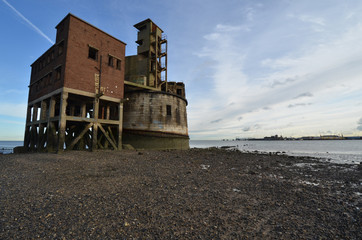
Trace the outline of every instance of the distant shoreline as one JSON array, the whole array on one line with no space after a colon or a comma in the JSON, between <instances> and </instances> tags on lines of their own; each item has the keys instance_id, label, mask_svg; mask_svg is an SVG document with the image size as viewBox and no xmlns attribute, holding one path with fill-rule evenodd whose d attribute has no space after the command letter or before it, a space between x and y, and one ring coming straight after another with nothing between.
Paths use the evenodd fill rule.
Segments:
<instances>
[{"instance_id":1,"label":"distant shoreline","mask_svg":"<svg viewBox=\"0 0 362 240\"><path fill-rule=\"evenodd\" d=\"M259 138L254 139L250 139L234 140L237 141L316 141L318 140L323 141L327 141L344 140L362 140L362 137L357 137L359 138L352 138L334 139L322 139L318 138L308 139L301 139L297 138L293 139L266 139L262 138L258 139Z\"/></svg>"}]
</instances>

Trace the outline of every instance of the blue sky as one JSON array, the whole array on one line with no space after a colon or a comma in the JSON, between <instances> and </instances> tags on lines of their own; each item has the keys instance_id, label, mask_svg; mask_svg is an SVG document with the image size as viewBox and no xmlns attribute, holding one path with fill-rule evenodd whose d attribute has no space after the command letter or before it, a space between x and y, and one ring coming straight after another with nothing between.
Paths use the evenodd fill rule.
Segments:
<instances>
[{"instance_id":1,"label":"blue sky","mask_svg":"<svg viewBox=\"0 0 362 240\"><path fill-rule=\"evenodd\" d=\"M362 14L362 2L333 0L305 1L277 0L272 1L242 0L181 0L177 1L143 0L105 0L101 1L83 0L57 0L51 1L29 0L0 0L1 57L0 62L0 140L23 140L31 64L54 43L56 34L55 26L70 12L121 40L127 43L126 55L136 54L136 30L133 25L149 17L164 30L168 37L168 81L185 81L188 101L188 123L190 139L214 139L244 137L260 137L278 134L285 136L299 136L327 134L362 135Z\"/></svg>"}]
</instances>

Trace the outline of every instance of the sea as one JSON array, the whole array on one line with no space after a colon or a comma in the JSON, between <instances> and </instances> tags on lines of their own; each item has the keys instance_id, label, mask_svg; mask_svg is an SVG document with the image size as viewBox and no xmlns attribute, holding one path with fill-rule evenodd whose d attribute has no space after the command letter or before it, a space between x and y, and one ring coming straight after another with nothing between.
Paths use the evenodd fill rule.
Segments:
<instances>
[{"instance_id":1,"label":"sea","mask_svg":"<svg viewBox=\"0 0 362 240\"><path fill-rule=\"evenodd\" d=\"M362 164L362 140L314 140L292 141L249 141L245 140L237 141L201 140L190 140L190 148L230 147L235 148L243 152L254 152L256 151L266 153L275 153L284 154L292 156L308 156L335 163L356 164ZM0 153L7 154L13 153L14 147L23 145L23 141L0 141Z\"/></svg>"},{"instance_id":2,"label":"sea","mask_svg":"<svg viewBox=\"0 0 362 240\"><path fill-rule=\"evenodd\" d=\"M293 156L307 156L335 163L344 164L362 164L362 140L314 140L276 141L262 141L264 140L252 141L243 140L237 141L229 141L207 140L190 140L190 148L228 147L232 147L244 152L254 152L256 151L266 153L277 153Z\"/></svg>"},{"instance_id":3,"label":"sea","mask_svg":"<svg viewBox=\"0 0 362 240\"><path fill-rule=\"evenodd\" d=\"M3 153L1 154L6 154L13 153L13 149L18 146L23 146L23 141L0 141L0 154Z\"/></svg>"}]
</instances>

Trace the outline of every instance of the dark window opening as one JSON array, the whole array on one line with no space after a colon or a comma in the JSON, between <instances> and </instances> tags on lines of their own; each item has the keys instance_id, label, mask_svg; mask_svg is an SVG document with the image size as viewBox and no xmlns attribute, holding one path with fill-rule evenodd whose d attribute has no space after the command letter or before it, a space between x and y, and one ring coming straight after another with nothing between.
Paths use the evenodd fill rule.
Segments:
<instances>
[{"instance_id":1,"label":"dark window opening","mask_svg":"<svg viewBox=\"0 0 362 240\"><path fill-rule=\"evenodd\" d=\"M61 67L58 67L55 71L55 79L56 81L61 79Z\"/></svg>"},{"instance_id":2,"label":"dark window opening","mask_svg":"<svg viewBox=\"0 0 362 240\"><path fill-rule=\"evenodd\" d=\"M182 89L177 89L177 95L180 95L181 97L182 93Z\"/></svg>"},{"instance_id":3,"label":"dark window opening","mask_svg":"<svg viewBox=\"0 0 362 240\"><path fill-rule=\"evenodd\" d=\"M111 56L109 56L108 61L108 65L112 67L114 66L113 62L114 58Z\"/></svg>"},{"instance_id":4,"label":"dark window opening","mask_svg":"<svg viewBox=\"0 0 362 240\"><path fill-rule=\"evenodd\" d=\"M92 47L89 47L89 51L88 58L90 58L94 60L97 60L98 58L98 50Z\"/></svg>"},{"instance_id":5,"label":"dark window opening","mask_svg":"<svg viewBox=\"0 0 362 240\"><path fill-rule=\"evenodd\" d=\"M143 45L143 39L139 39L141 40L137 40L136 43L140 45L139 46Z\"/></svg>"},{"instance_id":6,"label":"dark window opening","mask_svg":"<svg viewBox=\"0 0 362 240\"><path fill-rule=\"evenodd\" d=\"M50 85L51 83L52 77L52 73L49 73L47 79L47 85Z\"/></svg>"},{"instance_id":7,"label":"dark window opening","mask_svg":"<svg viewBox=\"0 0 362 240\"><path fill-rule=\"evenodd\" d=\"M121 70L121 60L117 59L116 64L116 69Z\"/></svg>"},{"instance_id":8,"label":"dark window opening","mask_svg":"<svg viewBox=\"0 0 362 240\"><path fill-rule=\"evenodd\" d=\"M166 108L167 106L167 116L171 116L171 105L167 105Z\"/></svg>"},{"instance_id":9,"label":"dark window opening","mask_svg":"<svg viewBox=\"0 0 362 240\"><path fill-rule=\"evenodd\" d=\"M58 46L58 56L62 54L64 50L64 41L63 41L59 43Z\"/></svg>"}]
</instances>

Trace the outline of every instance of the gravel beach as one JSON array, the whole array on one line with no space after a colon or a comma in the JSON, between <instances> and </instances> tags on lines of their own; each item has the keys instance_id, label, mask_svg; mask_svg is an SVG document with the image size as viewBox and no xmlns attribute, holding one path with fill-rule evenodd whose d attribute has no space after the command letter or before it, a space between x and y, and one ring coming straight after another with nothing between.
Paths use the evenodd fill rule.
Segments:
<instances>
[{"instance_id":1,"label":"gravel beach","mask_svg":"<svg viewBox=\"0 0 362 240\"><path fill-rule=\"evenodd\" d=\"M60 154L41 153L0 155L0 239L201 239L362 239L362 166L335 164L310 158L300 158L274 154L244 153L233 150L207 149L191 149L186 151L99 151L93 152L71 151Z\"/></svg>"}]
</instances>

